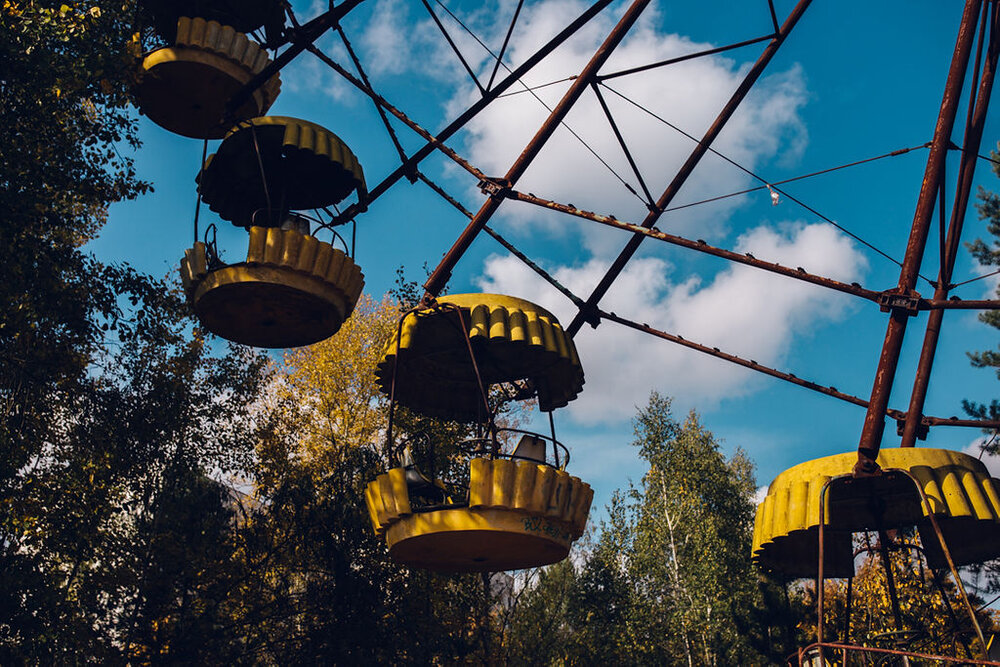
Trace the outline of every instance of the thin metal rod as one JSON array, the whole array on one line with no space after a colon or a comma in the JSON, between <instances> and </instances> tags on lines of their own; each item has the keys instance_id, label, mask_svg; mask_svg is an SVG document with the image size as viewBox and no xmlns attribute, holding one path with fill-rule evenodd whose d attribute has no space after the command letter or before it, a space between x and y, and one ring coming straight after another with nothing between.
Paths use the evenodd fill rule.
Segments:
<instances>
[{"instance_id":1,"label":"thin metal rod","mask_svg":"<svg viewBox=\"0 0 1000 667\"><path fill-rule=\"evenodd\" d=\"M264 191L267 208L267 213L266 218L268 227L272 225L271 215L273 214L272 202L267 181L267 175L264 167L255 124L251 119L249 123L254 150L259 170L262 186ZM280 217L280 210L276 213Z\"/></svg>"},{"instance_id":2,"label":"thin metal rod","mask_svg":"<svg viewBox=\"0 0 1000 667\"><path fill-rule=\"evenodd\" d=\"M197 189L196 204L194 218L194 241L196 244L199 240L199 217L202 198L202 193L200 185ZM199 175L204 169L207 156L207 151L208 141L206 138L203 143L203 147L200 167L199 168Z\"/></svg>"},{"instance_id":3,"label":"thin metal rod","mask_svg":"<svg viewBox=\"0 0 1000 667\"><path fill-rule=\"evenodd\" d=\"M474 72L442 23L432 8L427 0L421 0L423 5L431 16L438 28L477 87L482 95L486 95L486 90L479 81Z\"/></svg>"},{"instance_id":4,"label":"thin metal rod","mask_svg":"<svg viewBox=\"0 0 1000 667\"><path fill-rule=\"evenodd\" d=\"M292 44L234 94L225 107L224 119L231 119L237 110L251 97L253 93L315 41L327 30L338 23L348 13L363 2L363 0L344 0L343 2L296 30L292 37Z\"/></svg>"},{"instance_id":5,"label":"thin metal rod","mask_svg":"<svg viewBox=\"0 0 1000 667\"><path fill-rule=\"evenodd\" d=\"M583 304L583 300L563 285L555 278L488 225L482 229L493 238L509 252L561 293L578 307ZM464 215L467 219L472 219L474 215L440 186L431 180L422 172L418 171L417 175L420 180Z\"/></svg>"},{"instance_id":6,"label":"thin metal rod","mask_svg":"<svg viewBox=\"0 0 1000 667\"><path fill-rule=\"evenodd\" d=\"M497 74L511 37L523 5L524 0L519 0L501 47L500 53L496 56L494 66L486 87L488 91L491 87Z\"/></svg>"},{"instance_id":7,"label":"thin metal rod","mask_svg":"<svg viewBox=\"0 0 1000 667\"><path fill-rule=\"evenodd\" d=\"M602 82L606 80L638 73L652 69L662 67L697 58L716 54L770 40L774 38L776 34L770 34L720 47L714 48L661 61L599 76L597 80ZM777 32L777 24L775 28Z\"/></svg>"},{"instance_id":8,"label":"thin metal rod","mask_svg":"<svg viewBox=\"0 0 1000 667\"><path fill-rule=\"evenodd\" d=\"M509 187L513 186L524 173L594 77L639 17L650 0L634 0L628 9L567 91L503 178L504 183ZM452 270L506 197L500 191L489 197L425 283L425 301L437 296L445 286L450 278Z\"/></svg>"},{"instance_id":9,"label":"thin metal rod","mask_svg":"<svg viewBox=\"0 0 1000 667\"><path fill-rule=\"evenodd\" d=\"M977 19L983 0L967 0L964 11L933 137L926 167L896 291L902 296L912 295L917 281L938 191L975 35ZM884 432L884 411L888 403L894 380L907 324L911 313L901 309L892 309L876 372L868 408L858 448L857 471L868 473L878 471L876 460Z\"/></svg>"},{"instance_id":10,"label":"thin metal rod","mask_svg":"<svg viewBox=\"0 0 1000 667\"><path fill-rule=\"evenodd\" d=\"M843 642L849 642L851 624L851 617L853 597L853 582L854 576L847 577L847 584L845 614L843 636ZM844 662L846 666L846 659Z\"/></svg>"},{"instance_id":11,"label":"thin metal rod","mask_svg":"<svg viewBox=\"0 0 1000 667\"><path fill-rule=\"evenodd\" d=\"M982 657L988 659L988 647L981 628L969 599L959 572L955 564L943 534L935 516L934 509L919 480L907 470L893 468L893 472L900 472L906 475L913 483L921 498L925 513L934 531L955 581L956 585L981 645L983 650Z\"/></svg>"},{"instance_id":12,"label":"thin metal rod","mask_svg":"<svg viewBox=\"0 0 1000 667\"><path fill-rule=\"evenodd\" d=\"M595 81L591 86L621 148L645 196L645 202L647 206L652 206L654 199L645 182L622 134L598 85Z\"/></svg>"},{"instance_id":13,"label":"thin metal rod","mask_svg":"<svg viewBox=\"0 0 1000 667\"><path fill-rule=\"evenodd\" d=\"M896 631L900 632L904 629L903 624L895 581L891 565L888 547L889 538L885 530L880 529L878 532L879 538L879 551L886 577L887 588Z\"/></svg>"},{"instance_id":14,"label":"thin metal rod","mask_svg":"<svg viewBox=\"0 0 1000 667\"><path fill-rule=\"evenodd\" d=\"M816 642L798 650L800 665L804 664L803 657L813 648L820 650L827 648L843 651L889 655L917 658L933 661L964 665L970 665L970 658L960 658L908 651L897 649L891 649L854 645L847 645L836 642ZM975 665L1000 666L1000 662L976 659Z\"/></svg>"},{"instance_id":15,"label":"thin metal rod","mask_svg":"<svg viewBox=\"0 0 1000 667\"><path fill-rule=\"evenodd\" d=\"M368 193L364 201L353 204L343 212L338 220L348 220L367 208L368 204L383 194L402 177L411 173L414 168L440 145L463 127L508 88L516 83L540 62L605 8L614 0L598 0L577 18L506 77L483 97L479 99L436 135L435 139L429 142L419 149Z\"/></svg>"},{"instance_id":16,"label":"thin metal rod","mask_svg":"<svg viewBox=\"0 0 1000 667\"><path fill-rule=\"evenodd\" d=\"M947 298L975 172L978 161L976 157L982 139L1000 48L1000 36L996 22L998 14L995 3L992 10L993 20L989 35L989 45L978 88L970 90L970 97L976 95L975 99L970 100L970 114L964 137L955 196L946 238L942 246L942 260L934 296L934 300L943 300ZM901 442L901 447L912 447L920 434L920 418L924 407L944 314L944 310L933 310L929 315ZM983 6L984 13L990 12L990 6ZM983 30L989 22L984 15ZM980 49L983 36L980 32Z\"/></svg>"},{"instance_id":17,"label":"thin metal rod","mask_svg":"<svg viewBox=\"0 0 1000 667\"><path fill-rule=\"evenodd\" d=\"M788 373L722 351L718 348L704 345L686 339L682 336L662 331L645 324L641 324L615 314L598 309L599 317L654 336L735 364L815 391L861 407L867 407L867 402L862 398L844 393L831 386L823 386ZM889 416L903 417L904 413L894 410L886 410Z\"/></svg>"},{"instance_id":18,"label":"thin metal rod","mask_svg":"<svg viewBox=\"0 0 1000 667\"><path fill-rule=\"evenodd\" d=\"M702 240L692 240L677 235L664 232L652 226L637 225L620 220L611 215L604 215L582 210L512 189L505 194L510 198L554 210L646 237L768 271L814 284L872 301L877 303L881 293L863 288L855 283L848 284L832 279L812 274L799 267L793 268L759 259L748 253L740 253L711 246Z\"/></svg>"},{"instance_id":19,"label":"thin metal rod","mask_svg":"<svg viewBox=\"0 0 1000 667\"><path fill-rule=\"evenodd\" d=\"M405 162L407 156L387 116L384 108L375 100L372 101L394 146L400 158L401 162ZM349 55L361 79L365 86L371 89L371 85L366 73L347 36L342 27L338 24L336 28ZM310 51L316 48L313 44L307 47Z\"/></svg>"},{"instance_id":20,"label":"thin metal rod","mask_svg":"<svg viewBox=\"0 0 1000 667\"><path fill-rule=\"evenodd\" d=\"M680 189L738 107L810 4L812 0L799 0L779 32L766 47L734 93L656 203L640 226L652 228ZM635 233L587 300L587 309L594 309L634 254L645 237ZM589 317L585 309L581 309L566 330L573 337Z\"/></svg>"},{"instance_id":21,"label":"thin metal rod","mask_svg":"<svg viewBox=\"0 0 1000 667\"><path fill-rule=\"evenodd\" d=\"M824 628L825 592L824 580L825 570L825 540L826 506L828 491L830 486L836 478L831 478L826 481L820 490L819 499L818 550L818 562L816 583L817 587L817 643L821 645L819 651L820 665L826 665L823 655Z\"/></svg>"},{"instance_id":22,"label":"thin metal rod","mask_svg":"<svg viewBox=\"0 0 1000 667\"><path fill-rule=\"evenodd\" d=\"M645 324L641 324L615 314L598 309L594 315L600 318L606 319L653 336L709 355L732 363L838 399L862 407L868 407L868 403L865 399L842 392L831 386L823 386L811 381L802 379L791 373L783 372L747 359L724 352L717 348L690 341L679 335L665 332ZM921 422L928 426L958 426L985 429L1000 429L1000 420L962 420L952 417L947 418L924 416ZM905 419L907 413L886 407L885 415L900 422Z\"/></svg>"},{"instance_id":23,"label":"thin metal rod","mask_svg":"<svg viewBox=\"0 0 1000 667\"><path fill-rule=\"evenodd\" d=\"M461 167L481 180L488 179L487 175L472 165L452 149L446 146L441 137L436 137L372 89L368 83L358 79L327 55L315 47L308 47L308 51L314 55L349 82L371 98L378 108L387 111L401 121L431 145L448 157ZM416 164L402 156L404 166L410 164L411 171L416 170ZM338 215L338 220L346 219L346 213Z\"/></svg>"}]
</instances>

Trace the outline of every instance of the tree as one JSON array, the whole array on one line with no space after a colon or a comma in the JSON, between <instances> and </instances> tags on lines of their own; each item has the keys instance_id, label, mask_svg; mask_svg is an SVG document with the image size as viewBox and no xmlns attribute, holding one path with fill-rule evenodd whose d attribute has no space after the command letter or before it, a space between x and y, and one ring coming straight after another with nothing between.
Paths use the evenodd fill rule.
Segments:
<instances>
[{"instance_id":1,"label":"tree","mask_svg":"<svg viewBox=\"0 0 1000 667\"><path fill-rule=\"evenodd\" d=\"M256 438L249 411L267 373L265 360L250 352L208 344L193 325L184 302L167 282L149 278L122 264L106 266L80 249L103 226L110 203L142 195L150 186L137 179L127 151L138 146L129 98L134 59L131 35L133 1L54 4L32 0L5 0L0 11L0 102L8 120L0 129L4 158L0 163L0 247L5 252L0 268L0 541L0 660L3 664L96 661L117 662L198 644L211 624L189 622L211 598L207 578L219 579L225 544L214 539L228 514L209 475L232 474L245 467ZM168 544L184 550L171 564L163 562ZM188 502L199 508L201 523L183 515ZM148 631L164 619L170 633Z\"/></svg>"},{"instance_id":2,"label":"tree","mask_svg":"<svg viewBox=\"0 0 1000 667\"><path fill-rule=\"evenodd\" d=\"M374 382L374 369L397 325L400 305L388 297L377 303L365 295L335 338L287 353L267 399L276 421L259 445L257 462L252 472L256 490L236 537L241 570L249 573L233 601L231 626L244 642L243 659L267 662L372 662L376 663L489 662L492 627L490 588L476 575L451 576L408 570L390 561L383 541L373 533L363 502L365 485L388 467L383 451L388 403ZM403 437L420 429L445 452L467 433L465 426L429 420L401 410L395 427Z\"/></svg>"},{"instance_id":3,"label":"tree","mask_svg":"<svg viewBox=\"0 0 1000 667\"><path fill-rule=\"evenodd\" d=\"M728 461L693 411L682 424L671 415L670 400L654 392L635 420L635 445L650 468L639 485L615 494L595 546L576 568L568 563L549 569L519 602L519 617L512 632L512 656L539 655L546 664L574 664L603 663L703 665L748 664L781 660L794 649L786 631L787 617L779 612L786 603L774 594L776 586L757 576L750 561L754 482L751 462L738 450ZM541 633L547 633L552 643L546 647Z\"/></svg>"},{"instance_id":4,"label":"tree","mask_svg":"<svg viewBox=\"0 0 1000 667\"><path fill-rule=\"evenodd\" d=\"M1000 196L979 186L977 207L979 218L987 222L987 229L993 240L988 243L979 238L967 245L973 257L984 267L1000 266ZM976 419L1000 419L1000 400L994 399L988 404L963 399L962 406L966 413ZM979 368L994 368L1000 379L1000 352L993 350L968 352L972 365ZM1000 311L989 310L979 314L979 319L990 326L1000 329ZM1000 177L1000 153L992 151L992 171ZM998 444L994 442L991 446L991 453L997 453ZM1000 297L1000 285L996 291Z\"/></svg>"},{"instance_id":5,"label":"tree","mask_svg":"<svg viewBox=\"0 0 1000 667\"><path fill-rule=\"evenodd\" d=\"M856 549L866 552L851 580L828 580L825 584L824 640L844 642L880 648L899 649L955 657L975 658L981 655L978 640L954 583L948 576L947 569L933 570L927 566L918 549L919 541L912 531L891 531L886 536L884 555L877 534L860 533L855 540ZM800 620L800 630L814 642L817 618L815 584L802 586L805 613ZM978 609L977 619L987 639L996 629L990 611ZM893 585L891 590L886 573L886 555ZM977 609L983 601L972 595L971 602ZM892 595L897 599L898 618L893 608ZM848 593L850 589L850 617L848 625Z\"/></svg>"}]
</instances>

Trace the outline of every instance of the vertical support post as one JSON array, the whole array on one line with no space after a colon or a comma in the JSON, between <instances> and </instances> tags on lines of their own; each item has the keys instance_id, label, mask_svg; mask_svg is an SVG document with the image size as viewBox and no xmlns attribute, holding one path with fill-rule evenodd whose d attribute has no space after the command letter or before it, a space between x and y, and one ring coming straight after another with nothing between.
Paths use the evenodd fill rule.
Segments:
<instances>
[{"instance_id":1,"label":"vertical support post","mask_svg":"<svg viewBox=\"0 0 1000 667\"><path fill-rule=\"evenodd\" d=\"M1000 14L995 4L991 7L984 7L984 12L989 12L989 39L989 43L977 97L971 101L970 121L966 128L959 171L959 177L943 254L943 263L940 269L934 294L934 300L943 300L947 298L976 166L993 85L1000 46L997 19ZM923 344L902 436L901 447L913 447L921 431L921 420L937 344L944 315L944 309L930 310Z\"/></svg>"},{"instance_id":2,"label":"vertical support post","mask_svg":"<svg viewBox=\"0 0 1000 667\"><path fill-rule=\"evenodd\" d=\"M967 0L964 10L955 49L949 71L908 242L897 286L893 291L900 296L912 296L918 276L945 162L974 38L982 0ZM885 416L908 320L912 313L901 308L892 308L859 445L855 474L877 474L879 470L876 460L884 432Z\"/></svg>"},{"instance_id":3,"label":"vertical support post","mask_svg":"<svg viewBox=\"0 0 1000 667\"><path fill-rule=\"evenodd\" d=\"M628 9L567 91L503 178L503 184L494 191L473 218L428 279L424 286L425 290L424 301L429 301L438 295L450 279L451 271L505 198L506 189L512 187L523 174L604 64L627 34L648 4L650 0L634 0Z\"/></svg>"}]
</instances>

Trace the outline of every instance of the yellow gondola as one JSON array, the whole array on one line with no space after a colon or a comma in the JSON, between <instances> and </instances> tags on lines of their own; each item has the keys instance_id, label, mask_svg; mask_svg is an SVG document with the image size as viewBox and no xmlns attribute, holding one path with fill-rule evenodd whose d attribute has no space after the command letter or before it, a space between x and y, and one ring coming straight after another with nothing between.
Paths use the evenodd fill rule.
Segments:
<instances>
[{"instance_id":1,"label":"yellow gondola","mask_svg":"<svg viewBox=\"0 0 1000 667\"><path fill-rule=\"evenodd\" d=\"M831 485L825 495L824 576L847 577L854 574L853 532L917 526L927 558L932 568L948 566L918 491L911 478L891 471L904 470L917 480L931 504L931 508L957 566L980 562L1000 556L1000 480L991 477L981 461L960 452L929 448L881 448L877 461L885 472L882 476L847 479L858 457L854 451L802 463L779 474L772 483L763 502L757 508L753 541L753 558L761 567L793 577L815 577L818 569L818 533L820 522L820 492L832 479L843 478L841 484Z\"/></svg>"},{"instance_id":2,"label":"yellow gondola","mask_svg":"<svg viewBox=\"0 0 1000 667\"><path fill-rule=\"evenodd\" d=\"M221 139L236 122L264 114L272 105L280 90L280 79L276 73L227 117L226 106L234 95L270 63L267 53L260 45L232 27L198 17L180 17L177 23L176 38L171 45L157 49L145 56L140 64L136 96L139 109L154 122L169 131L188 137L203 139Z\"/></svg>"},{"instance_id":3,"label":"yellow gondola","mask_svg":"<svg viewBox=\"0 0 1000 667\"><path fill-rule=\"evenodd\" d=\"M552 564L566 557L573 541L582 536L593 497L591 486L564 471L569 455L552 433L551 437L525 432L512 454L501 454L498 437L505 429L496 429L488 387L504 382L517 386L518 398L538 397L540 408L549 412L575 398L583 387L583 375L572 339L565 335L554 316L528 301L502 295L471 294L442 297L436 304L407 313L377 370L380 387L392 397L391 411L398 403L424 415L476 423L482 435L463 448L469 455L467 479L438 479L432 466L421 469L409 450L394 450L391 412L388 436L389 458L396 464L366 487L366 503L375 532L386 540L391 558L407 566L446 571L496 571Z\"/></svg>"},{"instance_id":4,"label":"yellow gondola","mask_svg":"<svg viewBox=\"0 0 1000 667\"><path fill-rule=\"evenodd\" d=\"M582 391L584 376L574 344L551 313L528 301L510 296L491 294L457 294L438 298L439 307L417 310L402 321L398 343L393 343L380 362L376 373L381 390L389 395L395 368L395 401L428 416L468 422L478 420L482 403L468 348L471 342L479 372L486 385L527 379L534 386L541 411L549 411L566 405ZM460 310L468 325L468 336L457 326L453 308ZM436 388L427 392L428 383Z\"/></svg>"},{"instance_id":5,"label":"yellow gondola","mask_svg":"<svg viewBox=\"0 0 1000 667\"><path fill-rule=\"evenodd\" d=\"M261 117L244 121L231 129L215 154L210 157L198 178L202 199L221 217L239 226L263 225L277 227L287 210L304 210L330 206L338 203L354 191L365 192L365 183L362 167L353 153L336 135L319 125L303 120L285 117ZM253 218L259 212L268 213L263 217Z\"/></svg>"},{"instance_id":6,"label":"yellow gondola","mask_svg":"<svg viewBox=\"0 0 1000 667\"><path fill-rule=\"evenodd\" d=\"M246 262L230 265L211 261L206 245L200 242L187 251L181 262L181 275L186 292L198 318L209 331L237 343L268 348L296 347L321 341L335 333L351 313L365 284L360 268L343 252L311 236L292 229L253 227L250 231Z\"/></svg>"},{"instance_id":7,"label":"yellow gondola","mask_svg":"<svg viewBox=\"0 0 1000 667\"><path fill-rule=\"evenodd\" d=\"M263 27L271 34L280 29L284 23L284 12L280 0L141 0L140 4L145 13L145 17L160 36L171 44L175 39L178 20L182 17L196 17L233 27L237 32L248 33Z\"/></svg>"}]
</instances>

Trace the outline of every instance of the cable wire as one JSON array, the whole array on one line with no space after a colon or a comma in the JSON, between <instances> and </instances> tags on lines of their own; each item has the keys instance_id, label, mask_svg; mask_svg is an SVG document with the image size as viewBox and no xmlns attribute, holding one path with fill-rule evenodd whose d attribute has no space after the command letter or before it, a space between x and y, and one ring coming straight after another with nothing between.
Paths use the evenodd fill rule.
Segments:
<instances>
[{"instance_id":1,"label":"cable wire","mask_svg":"<svg viewBox=\"0 0 1000 667\"><path fill-rule=\"evenodd\" d=\"M710 146L707 150L764 184L772 188L784 196L878 254L899 266L903 266L901 262L823 214L809 205L785 191L775 187L765 179ZM601 85L635 107L660 121L684 136L699 144L699 140L654 112L616 90L605 83L601 82ZM919 276L933 286L933 281L919 273Z\"/></svg>"}]
</instances>

